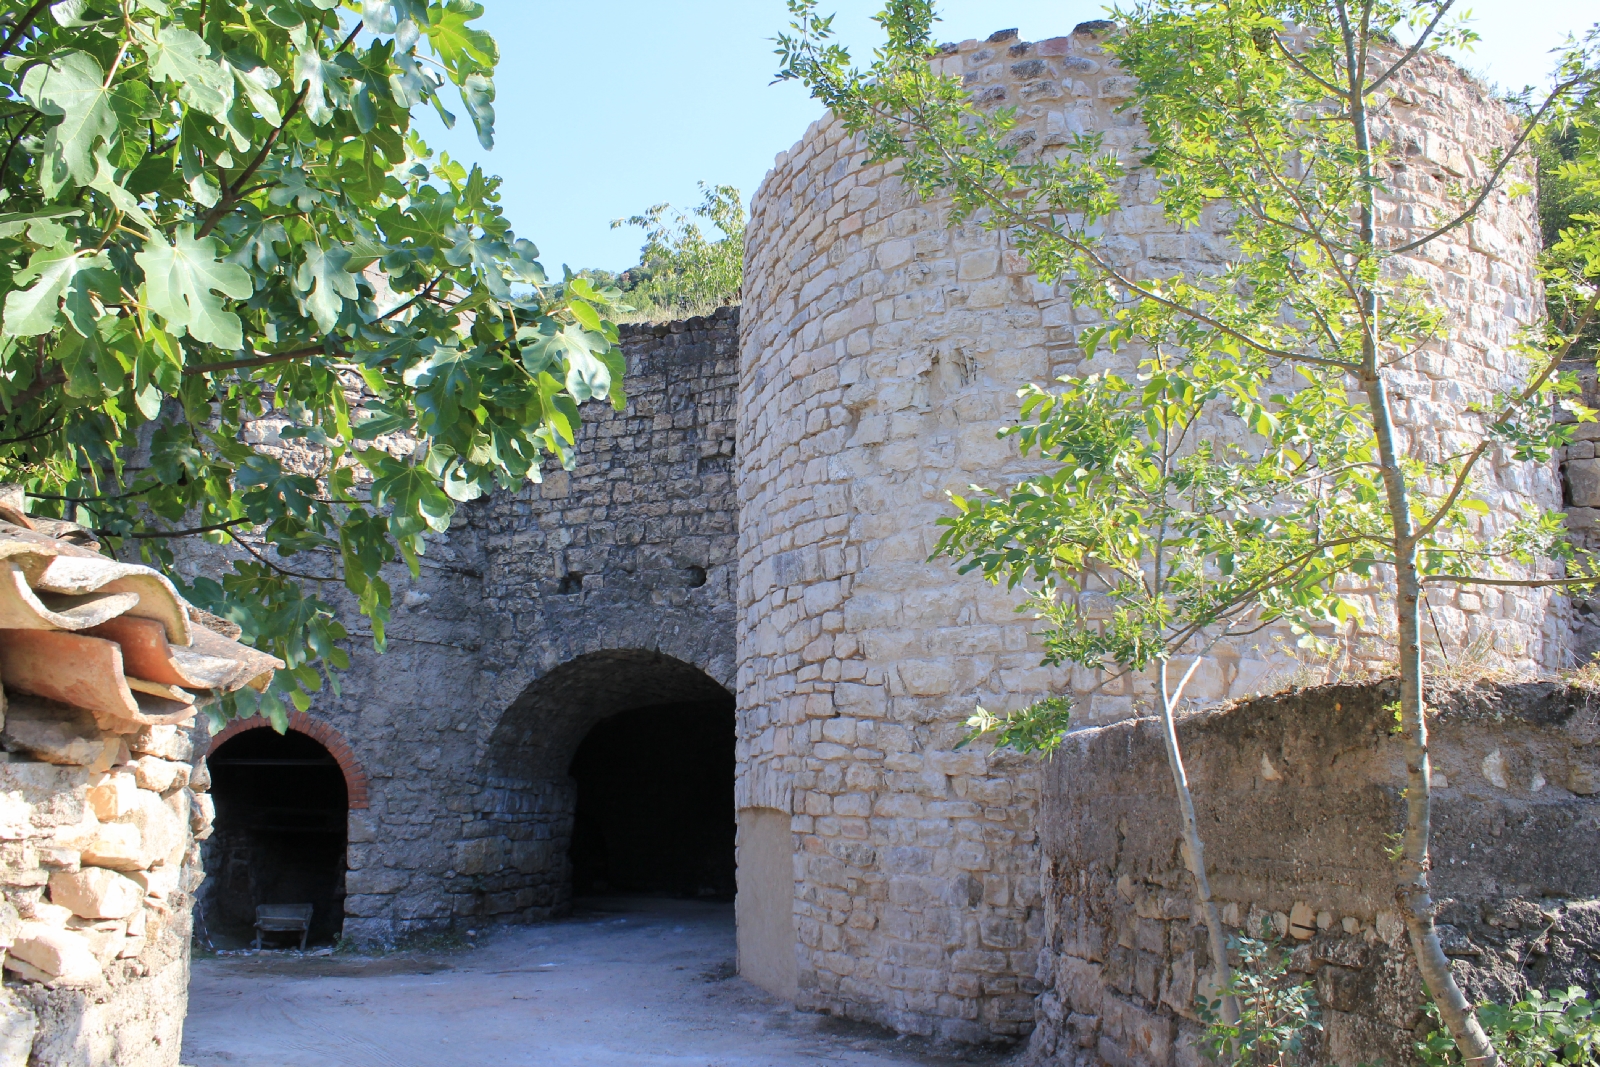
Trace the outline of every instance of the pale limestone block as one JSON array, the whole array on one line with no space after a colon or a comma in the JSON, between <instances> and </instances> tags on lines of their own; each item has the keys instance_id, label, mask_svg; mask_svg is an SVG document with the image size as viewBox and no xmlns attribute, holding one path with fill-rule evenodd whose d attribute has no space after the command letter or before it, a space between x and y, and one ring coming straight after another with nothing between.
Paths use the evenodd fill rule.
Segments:
<instances>
[{"instance_id":1,"label":"pale limestone block","mask_svg":"<svg viewBox=\"0 0 1600 1067\"><path fill-rule=\"evenodd\" d=\"M158 902L167 900L178 890L181 877L181 869L175 865L165 865L151 870L131 872L126 876L139 886L147 899Z\"/></svg>"},{"instance_id":2,"label":"pale limestone block","mask_svg":"<svg viewBox=\"0 0 1600 1067\"><path fill-rule=\"evenodd\" d=\"M124 949L127 936L127 922L122 920L91 920L75 918L67 923L67 929L75 931L83 937L93 955L104 965L119 956Z\"/></svg>"},{"instance_id":3,"label":"pale limestone block","mask_svg":"<svg viewBox=\"0 0 1600 1067\"><path fill-rule=\"evenodd\" d=\"M187 762L193 757L193 746L186 732L178 726L147 726L131 739L130 748L134 755L148 755L179 762Z\"/></svg>"},{"instance_id":4,"label":"pale limestone block","mask_svg":"<svg viewBox=\"0 0 1600 1067\"><path fill-rule=\"evenodd\" d=\"M141 903L145 894L137 882L109 869L89 867L76 872L57 872L50 878L50 893L52 903L68 908L77 916L88 919L121 919L131 914Z\"/></svg>"},{"instance_id":5,"label":"pale limestone block","mask_svg":"<svg viewBox=\"0 0 1600 1067\"><path fill-rule=\"evenodd\" d=\"M119 819L133 810L137 800L138 782L134 772L122 769L106 774L89 787L87 797L88 803L96 817L103 821Z\"/></svg>"},{"instance_id":6,"label":"pale limestone block","mask_svg":"<svg viewBox=\"0 0 1600 1067\"><path fill-rule=\"evenodd\" d=\"M27 1067L37 1027L37 1018L24 1000L0 988L0 1067Z\"/></svg>"},{"instance_id":7,"label":"pale limestone block","mask_svg":"<svg viewBox=\"0 0 1600 1067\"><path fill-rule=\"evenodd\" d=\"M125 742L120 736L101 732L91 715L78 709L46 702L23 696L14 696L6 709L0 736L9 751L54 764L86 767L92 771L105 771L126 754Z\"/></svg>"},{"instance_id":8,"label":"pale limestone block","mask_svg":"<svg viewBox=\"0 0 1600 1067\"><path fill-rule=\"evenodd\" d=\"M130 764L134 771L137 787L163 794L176 787L182 787L188 784L190 767L186 764L146 755L139 757Z\"/></svg>"},{"instance_id":9,"label":"pale limestone block","mask_svg":"<svg viewBox=\"0 0 1600 1067\"><path fill-rule=\"evenodd\" d=\"M91 951L88 941L81 934L36 922L24 922L6 957L6 967L16 970L13 961L22 962L37 975L44 976L33 980L57 981L64 985L90 985L102 979L101 965Z\"/></svg>"},{"instance_id":10,"label":"pale limestone block","mask_svg":"<svg viewBox=\"0 0 1600 1067\"><path fill-rule=\"evenodd\" d=\"M105 868L126 872L135 871L147 865L147 858L139 828L129 823L105 823L97 826L93 835L83 847L81 861L84 866Z\"/></svg>"},{"instance_id":11,"label":"pale limestone block","mask_svg":"<svg viewBox=\"0 0 1600 1067\"><path fill-rule=\"evenodd\" d=\"M187 847L187 820L180 820L171 807L157 794L148 790L138 789L132 807L114 821L136 827L140 834L143 858L147 861L141 866L154 866L162 863L175 864L180 862Z\"/></svg>"}]
</instances>

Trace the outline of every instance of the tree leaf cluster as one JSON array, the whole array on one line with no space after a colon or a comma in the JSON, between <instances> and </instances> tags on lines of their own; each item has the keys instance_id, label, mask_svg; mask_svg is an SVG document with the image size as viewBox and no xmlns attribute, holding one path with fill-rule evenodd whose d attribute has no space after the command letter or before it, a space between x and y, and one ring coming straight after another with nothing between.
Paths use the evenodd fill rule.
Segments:
<instances>
[{"instance_id":1,"label":"tree leaf cluster","mask_svg":"<svg viewBox=\"0 0 1600 1067\"><path fill-rule=\"evenodd\" d=\"M1198 997L1196 1009L1207 1029L1202 1044L1213 1062L1230 1067L1279 1067L1296 1062L1312 1032L1323 1030L1313 982L1290 974L1290 956L1267 923L1259 938L1241 936L1230 939L1228 948L1238 958L1226 987L1210 998ZM1238 1020L1230 1022L1223 1017L1224 997L1234 997L1240 1008Z\"/></svg>"},{"instance_id":2,"label":"tree leaf cluster","mask_svg":"<svg viewBox=\"0 0 1600 1067\"><path fill-rule=\"evenodd\" d=\"M613 277L629 305L639 314L675 316L739 302L742 285L746 216L739 191L730 185L708 185L701 181L702 201L691 213L675 210L667 203L656 204L640 214L612 221L612 227L633 226L644 230L647 242L641 247L639 265ZM701 223L716 228L710 234Z\"/></svg>"},{"instance_id":3,"label":"tree leaf cluster","mask_svg":"<svg viewBox=\"0 0 1600 1067\"><path fill-rule=\"evenodd\" d=\"M260 707L281 720L285 697L304 710L328 669L347 666L346 634L326 597L326 583L342 583L357 600L382 648L392 595L382 567L403 560L416 573L430 537L447 530L461 502L538 479L546 461L572 464L583 401L625 402L612 299L583 278L547 278L534 244L514 233L500 205L499 179L429 150L412 126L415 108L464 108L485 147L493 143L495 47L472 0L9 0L0 7L0 477L23 483L40 510L94 528L111 551L170 566L175 538L194 535L232 544L242 560L219 578L197 578L186 591L199 604L241 625L246 639L289 663ZM246 430L266 415L288 423L270 448Z\"/></svg>"},{"instance_id":4,"label":"tree leaf cluster","mask_svg":"<svg viewBox=\"0 0 1600 1067\"><path fill-rule=\"evenodd\" d=\"M1600 1014L1594 1001L1581 987L1572 986L1563 991L1529 990L1525 998L1510 1005L1480 1004L1478 1011L1502 1061L1508 1067L1537 1067L1589 1065L1600 1061ZM1464 1062L1447 1032L1440 1028L1417 1046L1418 1058L1428 1067L1454 1067ZM1438 1011L1429 1011L1430 1017L1437 1023Z\"/></svg>"}]
</instances>

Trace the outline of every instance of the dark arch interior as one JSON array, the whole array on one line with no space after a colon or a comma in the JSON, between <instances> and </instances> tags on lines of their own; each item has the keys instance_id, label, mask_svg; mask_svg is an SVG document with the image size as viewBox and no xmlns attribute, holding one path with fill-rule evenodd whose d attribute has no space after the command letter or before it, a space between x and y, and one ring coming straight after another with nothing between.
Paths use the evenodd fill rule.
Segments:
<instances>
[{"instance_id":1,"label":"dark arch interior","mask_svg":"<svg viewBox=\"0 0 1600 1067\"><path fill-rule=\"evenodd\" d=\"M721 697L642 707L616 714L593 727L580 745L569 770L578 791L570 850L574 893L579 896L621 892L731 899L734 893L734 810L735 728L733 699L723 691Z\"/></svg>"},{"instance_id":2,"label":"dark arch interior","mask_svg":"<svg viewBox=\"0 0 1600 1067\"><path fill-rule=\"evenodd\" d=\"M327 749L312 737L293 731L281 735L269 728L250 729L229 739L207 756L216 808L215 830L205 849L206 880L202 893L207 927L213 939L231 943L252 937L257 905L312 903L311 941L328 941L337 937L342 924L347 823L347 790L342 770ZM287 935L276 935L278 943L289 944Z\"/></svg>"}]
</instances>

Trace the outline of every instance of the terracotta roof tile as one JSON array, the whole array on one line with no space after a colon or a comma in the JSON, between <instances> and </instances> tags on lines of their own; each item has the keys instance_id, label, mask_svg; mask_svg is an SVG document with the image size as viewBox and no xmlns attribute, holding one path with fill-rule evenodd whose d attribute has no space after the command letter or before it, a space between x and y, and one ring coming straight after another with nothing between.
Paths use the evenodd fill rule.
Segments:
<instances>
[{"instance_id":1,"label":"terracotta roof tile","mask_svg":"<svg viewBox=\"0 0 1600 1067\"><path fill-rule=\"evenodd\" d=\"M40 526L12 507L0 508L0 684L9 689L72 705L92 713L102 730L127 734L146 726L185 722L213 695L247 686L264 690L283 662L235 641L239 629L186 603L165 576L150 568L109 559L81 545L19 525L18 518ZM52 527L70 534L82 528L54 521Z\"/></svg>"}]
</instances>

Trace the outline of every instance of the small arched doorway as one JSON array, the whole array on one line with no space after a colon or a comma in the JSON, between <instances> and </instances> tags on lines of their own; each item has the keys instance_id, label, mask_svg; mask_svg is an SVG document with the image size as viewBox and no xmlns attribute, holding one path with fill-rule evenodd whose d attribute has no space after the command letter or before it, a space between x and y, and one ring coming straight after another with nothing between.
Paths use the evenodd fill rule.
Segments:
<instances>
[{"instance_id":1,"label":"small arched doorway","mask_svg":"<svg viewBox=\"0 0 1600 1067\"><path fill-rule=\"evenodd\" d=\"M336 758L316 739L293 728L282 735L265 726L244 730L221 740L207 756L216 811L213 836L205 843L204 865L208 876L202 894L208 931L219 947L252 939L256 908L261 905L312 904L311 942L335 940L342 927L349 799L344 772Z\"/></svg>"}]
</instances>

